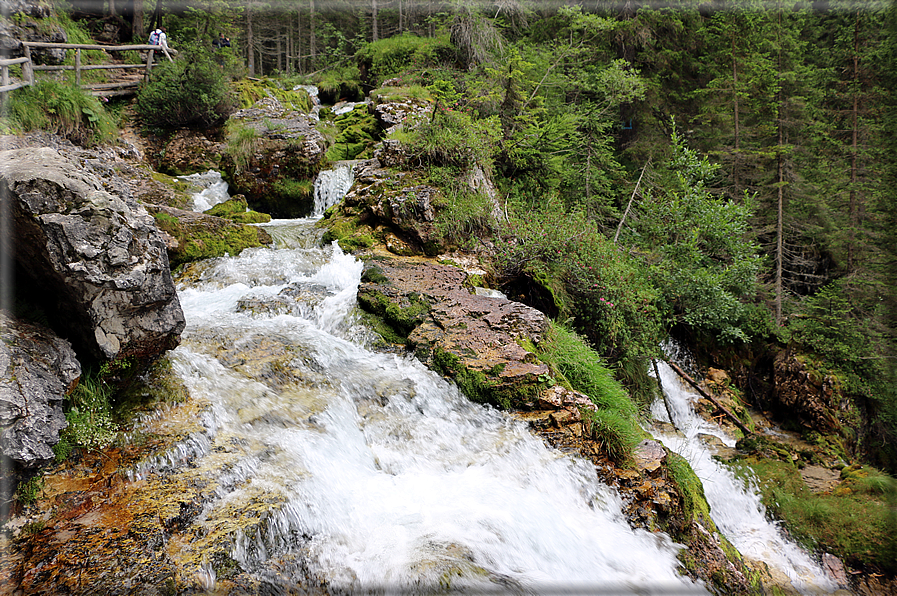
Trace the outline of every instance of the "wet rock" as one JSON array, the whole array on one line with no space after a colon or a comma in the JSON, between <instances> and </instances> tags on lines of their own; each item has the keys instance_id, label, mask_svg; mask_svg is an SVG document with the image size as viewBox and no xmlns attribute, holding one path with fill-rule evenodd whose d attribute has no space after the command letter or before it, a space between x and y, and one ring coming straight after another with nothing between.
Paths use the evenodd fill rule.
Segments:
<instances>
[{"instance_id":1,"label":"wet rock","mask_svg":"<svg viewBox=\"0 0 897 596\"><path fill-rule=\"evenodd\" d=\"M658 470L663 464L667 455L662 445L656 441L652 440L643 440L636 448L634 452L634 457L636 464L638 470L652 474Z\"/></svg>"},{"instance_id":2,"label":"wet rock","mask_svg":"<svg viewBox=\"0 0 897 596\"><path fill-rule=\"evenodd\" d=\"M839 588L848 588L849 584L845 568L841 560L837 557L828 553L824 553L822 556L822 566L832 579L837 583Z\"/></svg>"},{"instance_id":3,"label":"wet rock","mask_svg":"<svg viewBox=\"0 0 897 596\"><path fill-rule=\"evenodd\" d=\"M467 274L461 269L432 262L384 259L368 263L358 291L358 299L363 308L380 316L403 337L421 360L440 371L453 377L472 399L507 404L535 400L544 386L550 370L519 344L517 340L540 341L548 323L543 314L520 303L473 294L465 285Z\"/></svg>"},{"instance_id":4,"label":"wet rock","mask_svg":"<svg viewBox=\"0 0 897 596\"><path fill-rule=\"evenodd\" d=\"M810 368L790 351L786 350L776 356L774 364L774 399L780 407L791 413L801 425L825 434L832 433L841 427L833 409L835 390L835 378Z\"/></svg>"},{"instance_id":5,"label":"wet rock","mask_svg":"<svg viewBox=\"0 0 897 596\"><path fill-rule=\"evenodd\" d=\"M165 244L149 214L130 197L106 190L101 180L50 148L0 151L0 187L4 201L9 201L15 227L11 240L18 268L24 275L35 299L40 300L51 317L54 328L69 337L77 351L101 361L109 361L135 357L139 360L150 360L176 345L185 323L170 273Z\"/></svg>"},{"instance_id":6,"label":"wet rock","mask_svg":"<svg viewBox=\"0 0 897 596\"><path fill-rule=\"evenodd\" d=\"M59 432L67 426L62 408L62 401L74 388L81 374L81 367L69 343L43 327L11 318L0 312L0 401L0 447L4 456L24 468L37 468L53 460L54 454L51 448L59 441Z\"/></svg>"}]
</instances>

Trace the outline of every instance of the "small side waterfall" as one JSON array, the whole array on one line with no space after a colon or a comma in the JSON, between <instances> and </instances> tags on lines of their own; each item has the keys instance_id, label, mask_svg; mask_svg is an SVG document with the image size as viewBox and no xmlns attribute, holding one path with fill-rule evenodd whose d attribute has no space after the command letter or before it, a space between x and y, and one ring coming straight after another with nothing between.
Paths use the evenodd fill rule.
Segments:
<instances>
[{"instance_id":1,"label":"small side waterfall","mask_svg":"<svg viewBox=\"0 0 897 596\"><path fill-rule=\"evenodd\" d=\"M225 202L231 198L228 192L228 186L227 182L223 180L219 172L212 170L208 170L207 172L178 177L202 189L192 195L193 201L192 210L198 212L204 212L217 204Z\"/></svg>"},{"instance_id":2,"label":"small side waterfall","mask_svg":"<svg viewBox=\"0 0 897 596\"><path fill-rule=\"evenodd\" d=\"M321 217L327 209L340 201L352 186L354 179L354 164L344 162L337 164L334 169L321 171L315 181L314 186L314 209L312 217Z\"/></svg>"},{"instance_id":3,"label":"small side waterfall","mask_svg":"<svg viewBox=\"0 0 897 596\"><path fill-rule=\"evenodd\" d=\"M785 574L800 593L813 595L831 593L837 590L837 585L808 554L783 536L776 524L769 521L756 487L737 478L731 470L714 459L711 452L701 439L701 435L711 435L719 438L727 446L734 447L736 440L716 425L706 421L695 412L693 404L700 397L683 383L670 366L660 360L658 367L662 387L669 403L674 423L681 433L655 432L655 437L672 450L686 458L702 482L713 520L725 536L748 558L764 562ZM669 415L661 399L652 404L652 416L658 420L669 421Z\"/></svg>"}]
</instances>

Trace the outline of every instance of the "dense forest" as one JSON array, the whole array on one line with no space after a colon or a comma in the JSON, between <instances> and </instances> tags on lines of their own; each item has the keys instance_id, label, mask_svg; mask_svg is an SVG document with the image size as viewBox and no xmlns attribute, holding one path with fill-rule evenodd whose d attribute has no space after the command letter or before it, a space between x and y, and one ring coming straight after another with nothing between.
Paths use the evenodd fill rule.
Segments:
<instances>
[{"instance_id":1,"label":"dense forest","mask_svg":"<svg viewBox=\"0 0 897 596\"><path fill-rule=\"evenodd\" d=\"M429 177L446 191L440 222L446 239L495 238L496 276L513 282L526 299L560 320L568 319L617 367L622 380L637 393L646 386L647 360L670 333L720 362L749 361L742 383L761 396L764 364L785 347L811 358L814 366L834 375L864 422L856 422L859 447L879 464L894 470L897 408L894 379L895 282L894 89L895 6L891 3L858 1L616 2L383 2L154 2L71 2L71 12L97 40L141 42L150 28L165 25L171 46L206 53L219 33L229 37L232 76L273 77L318 84L324 98L357 100L392 77L436 101L435 117L402 139L429 164ZM503 218L492 218L487 200L452 184L453 173L474 166L487 171L501 191ZM334 158L364 157L372 145L361 140Z\"/></svg>"}]
</instances>

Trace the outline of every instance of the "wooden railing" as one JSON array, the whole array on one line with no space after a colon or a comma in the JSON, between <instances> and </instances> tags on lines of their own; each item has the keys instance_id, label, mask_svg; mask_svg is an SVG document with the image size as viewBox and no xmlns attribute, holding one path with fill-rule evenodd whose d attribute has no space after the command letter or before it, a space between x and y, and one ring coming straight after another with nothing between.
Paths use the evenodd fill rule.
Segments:
<instances>
[{"instance_id":1,"label":"wooden railing","mask_svg":"<svg viewBox=\"0 0 897 596\"><path fill-rule=\"evenodd\" d=\"M76 84L83 87L94 95L104 97L134 94L141 80L130 80L110 83L81 85L82 71L105 69L117 69L121 70L144 69L143 80L148 80L152 69L155 52L161 52L170 60L177 51L158 45L139 44L115 46L92 44L73 44L38 42L22 42L24 57L14 59L0 60L0 75L1 79L0 90L4 97L7 92L29 85L33 85L35 81L34 76L35 71L74 71ZM108 64L86 65L81 64L81 50L122 51L147 51L146 62L135 64ZM75 65L39 65L32 63L31 48L75 50ZM22 64L23 80L16 83L10 83L9 67L16 64Z\"/></svg>"}]
</instances>

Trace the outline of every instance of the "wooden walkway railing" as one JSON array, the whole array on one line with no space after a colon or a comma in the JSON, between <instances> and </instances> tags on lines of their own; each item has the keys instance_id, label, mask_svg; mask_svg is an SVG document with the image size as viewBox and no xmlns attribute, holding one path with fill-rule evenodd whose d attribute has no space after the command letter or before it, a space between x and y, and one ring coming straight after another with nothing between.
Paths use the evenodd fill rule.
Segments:
<instances>
[{"instance_id":1,"label":"wooden walkway railing","mask_svg":"<svg viewBox=\"0 0 897 596\"><path fill-rule=\"evenodd\" d=\"M25 57L0 60L0 91L5 99L7 92L35 83L34 71L74 71L76 84L82 86L81 79L82 71L104 69L117 69L121 70L144 69L142 80L148 80L152 69L155 52L161 52L171 61L171 54L178 54L175 50L169 49L159 45L140 44L115 46L92 44L73 44L38 42L22 42ZM146 62L137 64L109 64L81 65L81 50L99 50L108 52L139 51L147 51ZM117 82L83 85L92 95L105 97L134 94L140 83L140 77ZM75 65L38 65L33 63L31 56L31 48L62 49L75 51ZM9 67L16 64L22 64L23 77L21 82L10 83Z\"/></svg>"}]
</instances>

